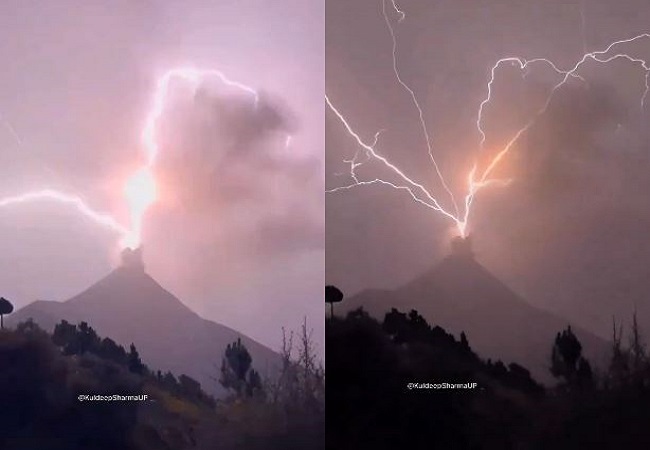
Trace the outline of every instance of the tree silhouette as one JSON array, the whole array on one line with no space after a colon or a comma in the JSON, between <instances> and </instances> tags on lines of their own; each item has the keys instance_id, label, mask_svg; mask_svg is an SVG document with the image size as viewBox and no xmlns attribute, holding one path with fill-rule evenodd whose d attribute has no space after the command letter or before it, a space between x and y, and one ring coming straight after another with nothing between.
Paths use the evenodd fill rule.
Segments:
<instances>
[{"instance_id":1,"label":"tree silhouette","mask_svg":"<svg viewBox=\"0 0 650 450\"><path fill-rule=\"evenodd\" d=\"M619 325L618 332L617 330L615 317L612 318L613 323L612 354L609 365L609 381L616 385L622 385L626 383L629 372L629 353L621 344L623 332L623 324Z\"/></svg>"},{"instance_id":2,"label":"tree silhouette","mask_svg":"<svg viewBox=\"0 0 650 450\"><path fill-rule=\"evenodd\" d=\"M581 356L582 346L569 325L568 328L561 333L557 333L552 352L552 360L551 373L557 378L563 377L568 387L585 387L592 384L592 371L589 362Z\"/></svg>"},{"instance_id":3,"label":"tree silhouette","mask_svg":"<svg viewBox=\"0 0 650 450\"><path fill-rule=\"evenodd\" d=\"M8 300L3 297L0 297L0 329L4 328L3 323L3 317L5 314L9 314L13 312L13 306Z\"/></svg>"},{"instance_id":4,"label":"tree silhouette","mask_svg":"<svg viewBox=\"0 0 650 450\"><path fill-rule=\"evenodd\" d=\"M81 322L78 326L78 334L77 332L78 346L79 354L83 354L86 352L96 352L99 347L101 342L99 337L93 328L89 326L87 322Z\"/></svg>"},{"instance_id":5,"label":"tree silhouette","mask_svg":"<svg viewBox=\"0 0 650 450\"><path fill-rule=\"evenodd\" d=\"M180 387L175 376L169 371L167 371L163 377L162 380L163 385L170 391L174 393L178 392Z\"/></svg>"},{"instance_id":6,"label":"tree silhouette","mask_svg":"<svg viewBox=\"0 0 650 450\"><path fill-rule=\"evenodd\" d=\"M219 381L221 385L228 389L234 390L238 397L245 395L251 396L261 389L261 379L259 375L251 366L252 362L252 358L246 347L242 343L239 337L236 342L228 345L224 353L224 358L222 359L221 374Z\"/></svg>"},{"instance_id":7,"label":"tree silhouette","mask_svg":"<svg viewBox=\"0 0 650 450\"><path fill-rule=\"evenodd\" d=\"M182 373L178 379L179 386L183 394L193 399L199 399L202 394L200 383L194 379Z\"/></svg>"},{"instance_id":8,"label":"tree silhouette","mask_svg":"<svg viewBox=\"0 0 650 450\"><path fill-rule=\"evenodd\" d=\"M466 352L471 352L471 348L468 341L467 337L464 331L462 331L460 337L460 342L462 349Z\"/></svg>"},{"instance_id":9,"label":"tree silhouette","mask_svg":"<svg viewBox=\"0 0 650 450\"><path fill-rule=\"evenodd\" d=\"M248 377L246 384L246 392L247 396L252 397L257 392L261 392L262 386L262 380L259 374L256 370L251 368L249 372Z\"/></svg>"},{"instance_id":10,"label":"tree silhouette","mask_svg":"<svg viewBox=\"0 0 650 450\"><path fill-rule=\"evenodd\" d=\"M643 367L645 366L646 360L645 344L644 344L638 327L636 310L634 310L632 318L632 334L630 338L630 353L633 373L637 375L641 372Z\"/></svg>"},{"instance_id":11,"label":"tree silhouette","mask_svg":"<svg viewBox=\"0 0 650 450\"><path fill-rule=\"evenodd\" d=\"M334 317L333 307L334 303L342 302L344 295L341 290L336 287L332 285L326 285L325 288L325 301L330 304L331 313L331 317Z\"/></svg>"},{"instance_id":12,"label":"tree silhouette","mask_svg":"<svg viewBox=\"0 0 650 450\"><path fill-rule=\"evenodd\" d=\"M128 367L131 372L139 374L143 374L145 367L140 358L135 345L131 343L129 352L127 358L128 363Z\"/></svg>"},{"instance_id":13,"label":"tree silhouette","mask_svg":"<svg viewBox=\"0 0 650 450\"><path fill-rule=\"evenodd\" d=\"M38 336L46 338L49 337L48 333L44 330L30 317L30 318L17 324L16 328L16 332L19 333L32 336Z\"/></svg>"},{"instance_id":14,"label":"tree silhouette","mask_svg":"<svg viewBox=\"0 0 650 450\"><path fill-rule=\"evenodd\" d=\"M127 355L125 349L110 338L106 337L101 342L98 349L98 355L103 357L114 362L121 364L125 364L127 361Z\"/></svg>"},{"instance_id":15,"label":"tree silhouette","mask_svg":"<svg viewBox=\"0 0 650 450\"><path fill-rule=\"evenodd\" d=\"M78 348L77 329L76 325L71 324L65 320L63 320L55 326L52 337L52 341L58 346L62 347L65 354L74 354L78 353Z\"/></svg>"},{"instance_id":16,"label":"tree silhouette","mask_svg":"<svg viewBox=\"0 0 650 450\"><path fill-rule=\"evenodd\" d=\"M591 367L589 363L586 359L581 357L578 362L576 376L577 374L576 380L579 387L589 387L592 383L593 377L593 373Z\"/></svg>"}]
</instances>

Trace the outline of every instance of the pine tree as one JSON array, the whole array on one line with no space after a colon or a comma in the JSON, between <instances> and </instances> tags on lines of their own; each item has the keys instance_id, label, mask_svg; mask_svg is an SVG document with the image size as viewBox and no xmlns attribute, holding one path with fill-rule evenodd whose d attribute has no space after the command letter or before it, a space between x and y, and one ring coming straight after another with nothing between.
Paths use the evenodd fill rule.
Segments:
<instances>
[{"instance_id":1,"label":"pine tree","mask_svg":"<svg viewBox=\"0 0 650 450\"><path fill-rule=\"evenodd\" d=\"M127 356L127 361L128 367L131 372L139 374L143 374L145 367L141 360L138 352L134 344L131 343L129 352Z\"/></svg>"},{"instance_id":2,"label":"pine tree","mask_svg":"<svg viewBox=\"0 0 650 450\"><path fill-rule=\"evenodd\" d=\"M632 365L632 372L638 376L643 369L646 360L645 345L642 341L642 338L638 326L636 309L633 313L632 322L632 333L630 345L630 353Z\"/></svg>"},{"instance_id":3,"label":"pine tree","mask_svg":"<svg viewBox=\"0 0 650 450\"><path fill-rule=\"evenodd\" d=\"M247 396L251 396L261 390L261 379L258 373L252 369L252 358L246 347L242 343L240 337L233 343L227 345L221 365L219 383L227 389L233 390L238 397Z\"/></svg>"},{"instance_id":4,"label":"pine tree","mask_svg":"<svg viewBox=\"0 0 650 450\"><path fill-rule=\"evenodd\" d=\"M582 346L569 325L568 328L561 333L557 333L552 351L552 360L551 373L557 378L563 378L566 386L570 388L591 386L593 379L593 375L588 361L581 356Z\"/></svg>"},{"instance_id":5,"label":"pine tree","mask_svg":"<svg viewBox=\"0 0 650 450\"><path fill-rule=\"evenodd\" d=\"M629 372L629 355L626 349L622 347L621 343L623 331L623 327L621 323L617 333L616 321L614 316L613 319L612 355L609 367L609 381L614 387L623 385L627 383Z\"/></svg>"}]
</instances>

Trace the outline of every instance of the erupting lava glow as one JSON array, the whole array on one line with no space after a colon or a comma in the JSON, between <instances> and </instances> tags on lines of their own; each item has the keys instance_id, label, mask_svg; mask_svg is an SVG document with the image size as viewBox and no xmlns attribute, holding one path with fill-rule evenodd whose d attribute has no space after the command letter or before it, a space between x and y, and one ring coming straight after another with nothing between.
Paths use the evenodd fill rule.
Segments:
<instances>
[{"instance_id":1,"label":"erupting lava glow","mask_svg":"<svg viewBox=\"0 0 650 450\"><path fill-rule=\"evenodd\" d=\"M129 208L129 214L131 222L131 226L128 234L123 238L122 243L123 247L135 248L139 246L142 227L143 218L146 211L157 199L157 193L155 177L149 167L145 166L137 171L128 179L124 188L124 195Z\"/></svg>"},{"instance_id":2,"label":"erupting lava glow","mask_svg":"<svg viewBox=\"0 0 650 450\"><path fill-rule=\"evenodd\" d=\"M155 86L152 105L147 114L141 136L146 162L126 180L123 191L129 214L130 226L124 226L110 214L97 212L87 205L81 197L67 194L50 189L38 190L0 199L0 207L11 206L22 203L47 200L75 206L79 212L99 225L119 234L121 247L134 249L140 246L144 219L147 209L157 201L157 188L154 170L154 166L160 147L157 137L157 128L158 122L164 111L171 81L177 79L188 84L195 91L206 78L215 78L225 85L242 91L251 96L253 100L253 107L257 107L259 98L256 90L239 82L231 80L218 70L202 70L191 67L182 67L169 70L159 78ZM287 147L291 140L289 135L286 143Z\"/></svg>"},{"instance_id":3,"label":"erupting lava glow","mask_svg":"<svg viewBox=\"0 0 650 450\"><path fill-rule=\"evenodd\" d=\"M345 191L352 188L377 184L408 192L414 201L439 213L453 222L460 236L465 237L468 232L468 223L472 206L477 193L483 188L493 185L508 185L512 180L492 178L493 172L526 132L534 126L538 118L547 111L556 92L562 88L571 79L585 81L578 71L588 61L605 64L617 60L622 60L636 65L643 71L645 86L641 99L641 108L645 108L645 100L650 90L650 65L647 60L621 52L614 53L614 48L644 39L650 40L650 34L646 33L627 39L615 41L602 50L586 53L569 70L562 70L551 60L544 58L527 59L516 57L502 58L491 67L486 96L480 103L477 114L476 128L480 138L479 149L483 150L486 134L483 128L483 115L492 98L492 88L498 69L505 64L516 66L524 73L532 64L543 64L548 66L559 76L558 82L551 87L542 105L523 126L516 131L507 142L489 161L485 168L481 169L475 164L467 176L467 190L464 197L463 210L459 210L455 197L444 178L434 157L431 135L424 120L424 115L416 95L412 88L404 82L399 71L397 61L397 39L395 28L387 10L388 4L397 18L398 25L406 18L405 12L400 9L394 0L381 0L381 10L392 40L392 66L395 77L400 86L407 91L418 113L420 125L436 175L443 189L450 196L451 206L444 207L441 199L430 190L410 177L376 150L381 132L376 133L372 142L365 142L351 125L349 121L333 103L327 94L325 98L326 104L359 147L351 159L343 161L349 165L349 175L352 180L351 184L330 189L328 193ZM401 183L392 182L377 178L362 181L355 170L370 160L378 161L389 170Z\"/></svg>"}]
</instances>

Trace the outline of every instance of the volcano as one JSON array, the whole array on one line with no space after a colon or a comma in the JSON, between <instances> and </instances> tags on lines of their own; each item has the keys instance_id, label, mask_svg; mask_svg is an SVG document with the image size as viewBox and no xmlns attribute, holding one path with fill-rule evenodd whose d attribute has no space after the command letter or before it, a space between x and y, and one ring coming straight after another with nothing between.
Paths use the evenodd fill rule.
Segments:
<instances>
[{"instance_id":1,"label":"volcano","mask_svg":"<svg viewBox=\"0 0 650 450\"><path fill-rule=\"evenodd\" d=\"M251 354L253 367L263 376L272 376L279 369L280 356L267 347L240 333L221 324L201 318L165 289L146 273L140 250L126 250L122 253L122 265L105 277L79 294L64 302L48 301L36 301L22 308L10 317L9 326L31 318L50 333L62 319L75 324L85 320L101 337L109 337L126 348L134 342L143 360L152 370L170 371L177 376L185 374L199 381L205 391L221 398L225 392L217 380L222 356L227 345L240 338Z\"/></svg>"},{"instance_id":2,"label":"volcano","mask_svg":"<svg viewBox=\"0 0 650 450\"><path fill-rule=\"evenodd\" d=\"M464 331L473 349L484 358L499 359L506 363L515 362L529 369L535 378L544 383L552 383L550 371L551 351L556 334L570 325L583 346L583 355L595 365L600 366L605 362L609 349L607 342L595 335L549 312L532 306L510 289L476 261L469 238L465 239L458 238L452 242L452 252L430 270L408 283L394 290L366 290L343 301L340 306L348 311L361 307L374 317L380 319L393 308L406 312L415 309L432 325L438 325L457 335Z\"/></svg>"}]
</instances>

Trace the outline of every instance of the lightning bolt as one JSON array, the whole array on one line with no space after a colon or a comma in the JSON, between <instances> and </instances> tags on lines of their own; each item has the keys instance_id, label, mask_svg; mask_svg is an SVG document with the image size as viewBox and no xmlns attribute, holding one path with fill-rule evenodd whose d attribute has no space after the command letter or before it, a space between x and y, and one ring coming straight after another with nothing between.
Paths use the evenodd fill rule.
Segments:
<instances>
[{"instance_id":1,"label":"lightning bolt","mask_svg":"<svg viewBox=\"0 0 650 450\"><path fill-rule=\"evenodd\" d=\"M160 151L160 144L157 138L157 127L164 111L171 81L177 79L186 83L195 91L206 78L215 78L225 85L239 90L251 96L253 108L257 108L260 97L254 88L229 78L220 70L203 70L192 67L178 67L165 72L156 82L151 107L147 112L141 134L142 147L145 161L126 181L123 194L129 210L130 226L124 226L112 215L94 210L79 196L67 194L53 189L36 190L8 197L0 198L0 207L16 206L20 204L41 201L52 201L73 207L80 213L98 225L118 234L121 238L120 245L124 248L137 248L141 243L141 234L145 214L148 209L157 199L157 193L154 169L155 163ZM11 133L13 138L22 146L22 141L9 122L0 117L5 128ZM291 136L286 136L285 147L291 144Z\"/></svg>"},{"instance_id":2,"label":"lightning bolt","mask_svg":"<svg viewBox=\"0 0 650 450\"><path fill-rule=\"evenodd\" d=\"M455 213L458 214L458 207L453 194L446 182L434 157L430 134L424 118L424 114L416 95L412 88L404 82L399 71L397 61L397 39L395 31L386 11L386 1L381 1L382 9L382 14L390 34L392 41L392 66L395 77L398 82L409 94L418 114L420 124L430 159L434 167L436 173L444 189L450 197L455 209ZM391 0L391 4L394 10L399 15L398 24L406 18L405 14L396 4L395 0Z\"/></svg>"},{"instance_id":3,"label":"lightning bolt","mask_svg":"<svg viewBox=\"0 0 650 450\"><path fill-rule=\"evenodd\" d=\"M542 105L525 125L518 129L502 149L495 155L479 177L475 178L476 170L471 170L468 182L468 193L465 198L465 213L462 222L467 224L472 204L476 193L481 189L492 184L498 184L501 180L490 179L490 174L494 171L523 135L535 125L539 117L546 113L555 95L572 77L585 82L584 78L578 74L579 69L587 62L591 60L597 63L605 64L621 59L638 65L644 71L644 89L640 102L640 107L644 111L647 96L650 89L649 77L650 73L650 67L647 61L641 58L636 58L626 53L620 53L610 54L615 47L645 39L650 39L650 34L644 33L627 39L623 39L610 43L605 49L586 53L568 70L562 70L551 60L544 58L538 58L527 60L517 57L501 58L490 70L491 75L488 85L486 98L480 104L476 122L478 131L481 136L480 146L482 150L486 137L482 124L484 107L490 102L492 94L491 90L498 68L505 63L509 63L517 65L521 71L526 71L529 65L536 63L544 63L553 69L560 77L560 81L553 85Z\"/></svg>"},{"instance_id":4,"label":"lightning bolt","mask_svg":"<svg viewBox=\"0 0 650 450\"><path fill-rule=\"evenodd\" d=\"M114 219L111 215L104 213L100 213L90 208L80 197L64 194L54 190L48 189L30 192L11 197L6 197L0 200L0 207L6 207L30 202L47 200L51 201L55 201L73 206L81 213L95 222L123 236L128 234L129 230Z\"/></svg>"},{"instance_id":5,"label":"lightning bolt","mask_svg":"<svg viewBox=\"0 0 650 450\"><path fill-rule=\"evenodd\" d=\"M464 197L463 211L459 212L452 193L445 181L434 158L430 136L423 118L424 114L415 93L402 79L397 67L397 40L393 25L387 13L387 0L381 0L381 10L392 40L393 71L398 82L410 95L418 114L428 153L443 187L450 196L454 205L454 210L445 209L431 191L424 186L408 176L399 168L377 152L376 148L381 132L376 133L373 143L366 143L353 128L348 120L326 94L325 103L359 147L351 159L343 161L349 166L349 174L353 183L327 190L328 193L346 191L356 187L379 185L407 192L414 201L435 211L453 222L461 236L466 236L471 209L477 193L482 189L491 186L507 186L513 179L499 179L491 178L492 173L515 146L522 136L536 124L538 119L546 113L556 93L572 79L586 81L578 72L586 62L591 61L602 64L606 64L616 60L624 60L638 66L643 71L645 88L641 97L641 110L645 109L645 101L650 90L650 66L647 60L622 52L613 52L619 47L645 39L650 39L650 34L644 33L630 38L614 41L602 50L584 53L573 66L563 70L558 65L548 58L525 59L520 57L507 57L499 59L490 69L486 88L487 94L479 103L475 125L479 137L478 150L483 151L487 135L483 125L484 112L492 100L494 83L499 69L507 64L517 67L525 76L533 65L546 65L553 70L560 79L550 89L542 104L525 124L514 132L503 147L490 160L486 167L481 171L475 163L467 176L467 191ZM400 180L400 184L377 178L370 180L360 180L355 170L371 160L379 161ZM388 0L400 23L406 18L406 14L399 8L394 0Z\"/></svg>"},{"instance_id":6,"label":"lightning bolt","mask_svg":"<svg viewBox=\"0 0 650 450\"><path fill-rule=\"evenodd\" d=\"M18 145L18 146L22 147L23 146L23 142L21 138L14 127L13 126L1 113L0 115L0 121L2 122L3 126L9 133Z\"/></svg>"},{"instance_id":7,"label":"lightning bolt","mask_svg":"<svg viewBox=\"0 0 650 450\"><path fill-rule=\"evenodd\" d=\"M175 79L181 80L187 83L195 90L204 79L211 77L219 79L222 83L230 87L237 88L251 95L253 99L254 108L258 106L259 96L256 90L251 87L236 81L230 79L220 71L216 70L202 70L192 67L181 67L172 69L163 74L158 80L154 92L152 106L146 116L145 123L142 133L142 140L147 160L147 165L152 167L159 152L159 144L156 138L156 127L158 122L164 111L167 95L171 81Z\"/></svg>"},{"instance_id":8,"label":"lightning bolt","mask_svg":"<svg viewBox=\"0 0 650 450\"><path fill-rule=\"evenodd\" d=\"M131 232L122 242L123 247L136 247L140 245L144 217L147 210L157 199L155 178L153 170L160 148L156 132L158 123L164 111L170 84L175 79L186 82L194 92L206 78L215 78L227 86L241 90L252 97L253 107L257 108L259 101L259 95L254 88L229 78L222 72L218 70L203 70L192 67L181 67L169 70L160 77L156 83L151 107L146 116L141 136L146 161L144 165L134 173L128 181L125 190L125 194L129 210L131 226ZM286 142L287 147L291 140Z\"/></svg>"}]
</instances>

